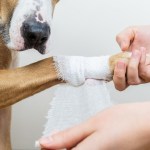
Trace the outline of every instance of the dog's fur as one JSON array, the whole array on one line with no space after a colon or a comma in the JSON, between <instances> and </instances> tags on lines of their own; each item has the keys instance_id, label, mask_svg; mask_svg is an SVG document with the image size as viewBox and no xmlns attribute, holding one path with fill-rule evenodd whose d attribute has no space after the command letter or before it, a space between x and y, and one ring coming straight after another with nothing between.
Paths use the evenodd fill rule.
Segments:
<instances>
[{"instance_id":1,"label":"dog's fur","mask_svg":"<svg viewBox=\"0 0 150 150\"><path fill-rule=\"evenodd\" d=\"M23 50L27 47L24 46L25 43L22 37L21 31L21 26L22 22L27 20L30 15L30 11L31 10L27 10L28 14L24 14L24 17L20 16L19 9L23 12L27 11L19 5L23 4L21 3L27 4L31 4L31 1L34 2L32 5L38 5L35 7L33 7L35 17L37 22L42 22L42 23L46 22L50 27L51 23L51 16L53 12L54 8L56 4L59 0L1 0L0 3L0 98L0 150L11 150L10 134L11 114L11 105L23 99L41 91L48 88L61 82L57 77L57 74L53 66L53 57L35 63L24 67L15 69L17 57L17 51ZM120 54L110 58L110 68L113 70L116 60L127 56L124 54ZM46 14L43 9L49 9L43 3L50 4L51 10L47 11L50 13L46 19L41 16ZM48 40L44 47L48 50ZM27 5L23 6L27 9ZM41 5L44 8L40 8ZM40 52L42 52L38 49L36 49Z\"/></svg>"},{"instance_id":2,"label":"dog's fur","mask_svg":"<svg viewBox=\"0 0 150 150\"><path fill-rule=\"evenodd\" d=\"M0 98L1 96L0 103L0 150L11 150L10 134L11 116L11 109L10 105L24 98L34 94L43 90L60 82L57 80L57 76L54 69L52 64L53 62L52 58L46 59L26 67L15 69L7 69L10 68L14 68L16 65L17 55L17 51L18 51L24 48L22 41L17 42L17 38L21 38L21 35L18 35L20 32L17 27L21 25L22 22L18 23L19 16L15 18L19 10L16 9L20 9L22 11L23 8L18 8L21 2L28 2L25 0L1 0L0 3L0 70ZM41 3L47 1L47 3L51 9L49 11L48 21L49 27L51 24L52 12L58 0L33 0L33 2L41 5L45 5ZM41 9L40 15L46 13ZM40 9L39 6L37 6L38 10ZM23 6L27 8L27 5Z\"/></svg>"}]
</instances>

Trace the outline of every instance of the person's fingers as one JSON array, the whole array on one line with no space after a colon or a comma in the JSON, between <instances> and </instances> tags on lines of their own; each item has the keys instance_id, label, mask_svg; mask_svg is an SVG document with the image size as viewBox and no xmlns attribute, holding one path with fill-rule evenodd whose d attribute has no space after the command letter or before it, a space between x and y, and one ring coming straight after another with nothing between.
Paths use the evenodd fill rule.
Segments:
<instances>
[{"instance_id":1,"label":"person's fingers","mask_svg":"<svg viewBox=\"0 0 150 150\"><path fill-rule=\"evenodd\" d=\"M140 76L142 79L144 83L146 83L150 82L150 66L148 66L143 68L142 69L140 75Z\"/></svg>"},{"instance_id":2,"label":"person's fingers","mask_svg":"<svg viewBox=\"0 0 150 150\"><path fill-rule=\"evenodd\" d=\"M145 77L145 72L146 66L145 62L146 64L146 49L145 48L141 48L141 58L139 66L139 75L141 78Z\"/></svg>"},{"instance_id":3,"label":"person's fingers","mask_svg":"<svg viewBox=\"0 0 150 150\"><path fill-rule=\"evenodd\" d=\"M50 149L58 149L69 148L73 147L78 143L88 136L93 132L95 132L92 130L94 130L93 126L90 121L87 122L74 127L58 133L51 136L52 137L43 138L39 140L40 144L43 148Z\"/></svg>"},{"instance_id":4,"label":"person's fingers","mask_svg":"<svg viewBox=\"0 0 150 150\"><path fill-rule=\"evenodd\" d=\"M116 134L112 133L115 131L113 130L114 131L109 131L109 129L106 130L108 131L104 130L98 130L96 131L85 139L72 149L73 150L112 150L117 149L115 143L115 142L119 140L114 135Z\"/></svg>"},{"instance_id":5,"label":"person's fingers","mask_svg":"<svg viewBox=\"0 0 150 150\"><path fill-rule=\"evenodd\" d=\"M95 132L85 139L75 147L70 150L97 150L102 149L104 148L100 148L101 143L103 143L103 140L100 135L102 134L98 132L98 131L96 132Z\"/></svg>"},{"instance_id":6,"label":"person's fingers","mask_svg":"<svg viewBox=\"0 0 150 150\"><path fill-rule=\"evenodd\" d=\"M146 48L142 47L140 48L141 54L141 56L139 68L140 68L145 65L146 61Z\"/></svg>"},{"instance_id":7,"label":"person's fingers","mask_svg":"<svg viewBox=\"0 0 150 150\"><path fill-rule=\"evenodd\" d=\"M133 50L135 51L132 51L132 55L128 65L127 74L128 84L131 85L136 85L141 83L141 79L139 77L139 65L141 56L141 52L137 50Z\"/></svg>"},{"instance_id":8,"label":"person's fingers","mask_svg":"<svg viewBox=\"0 0 150 150\"><path fill-rule=\"evenodd\" d=\"M146 57L146 49L145 48L141 48L142 53L141 58L140 64L139 67L139 75L145 82L149 82L150 80L150 74L149 67L150 69L149 64L150 60L149 62L149 56Z\"/></svg>"},{"instance_id":9,"label":"person's fingers","mask_svg":"<svg viewBox=\"0 0 150 150\"><path fill-rule=\"evenodd\" d=\"M130 44L131 46L132 41L134 41L135 35L134 31L134 27L129 27L127 28L121 32L116 36L116 40L120 47L123 51L129 50Z\"/></svg>"},{"instance_id":10,"label":"person's fingers","mask_svg":"<svg viewBox=\"0 0 150 150\"><path fill-rule=\"evenodd\" d=\"M120 91L125 90L127 86L126 79L126 66L125 62L117 62L117 65L115 66L113 79L114 83L116 89Z\"/></svg>"}]
</instances>

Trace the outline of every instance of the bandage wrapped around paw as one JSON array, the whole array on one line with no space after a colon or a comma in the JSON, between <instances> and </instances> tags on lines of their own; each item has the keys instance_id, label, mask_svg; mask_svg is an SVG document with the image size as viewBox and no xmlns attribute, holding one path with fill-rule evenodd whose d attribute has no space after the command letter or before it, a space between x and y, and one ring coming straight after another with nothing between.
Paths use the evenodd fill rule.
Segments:
<instances>
[{"instance_id":1,"label":"bandage wrapped around paw","mask_svg":"<svg viewBox=\"0 0 150 150\"><path fill-rule=\"evenodd\" d=\"M103 80L110 81L112 78L112 72L110 71L109 62L109 56L95 57L91 57L73 56L56 56L54 57L55 65L59 78L74 86L78 86L84 84L86 79L90 79Z\"/></svg>"}]
</instances>

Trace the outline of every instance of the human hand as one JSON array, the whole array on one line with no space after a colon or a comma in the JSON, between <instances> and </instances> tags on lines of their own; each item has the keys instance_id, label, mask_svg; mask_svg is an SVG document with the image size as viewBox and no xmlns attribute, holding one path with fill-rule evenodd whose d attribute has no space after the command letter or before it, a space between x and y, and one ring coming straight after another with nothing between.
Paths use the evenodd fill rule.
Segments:
<instances>
[{"instance_id":1,"label":"human hand","mask_svg":"<svg viewBox=\"0 0 150 150\"><path fill-rule=\"evenodd\" d=\"M148 54L146 54L146 52L145 48L140 48L140 50L136 50L132 51L132 54L130 59L128 63L126 63L122 61L118 61L116 66L115 66L113 79L115 84L116 89L120 90L120 91L125 89L130 85L136 85L150 82L150 55Z\"/></svg>"},{"instance_id":2,"label":"human hand","mask_svg":"<svg viewBox=\"0 0 150 150\"><path fill-rule=\"evenodd\" d=\"M131 57L128 62L125 62L121 60L118 61L114 69L114 74L113 78L114 84L116 88L116 89L121 91L125 89L130 85L136 85L144 83L144 81L143 79L139 77L139 74L143 68L141 67L145 67L146 56L144 48L141 48L139 52L139 50L136 50L132 51Z\"/></svg>"},{"instance_id":3,"label":"human hand","mask_svg":"<svg viewBox=\"0 0 150 150\"><path fill-rule=\"evenodd\" d=\"M115 150L113 149L122 150L150 150L150 115L149 117L150 109L150 103L134 103L132 104L128 104L118 105L99 113L87 121L81 124L61 132L55 134L47 138L43 138L39 141L43 149L44 150L55 150L67 148L65 149L70 150Z\"/></svg>"},{"instance_id":4,"label":"human hand","mask_svg":"<svg viewBox=\"0 0 150 150\"><path fill-rule=\"evenodd\" d=\"M150 51L150 25L146 25L148 26L132 26L127 28L122 31L116 36L116 40L123 52L124 51L129 51L127 50L132 51L138 49L142 48L140 47L145 47L147 51L148 54Z\"/></svg>"},{"instance_id":5,"label":"human hand","mask_svg":"<svg viewBox=\"0 0 150 150\"><path fill-rule=\"evenodd\" d=\"M119 45L123 51L128 50L132 51L132 55L133 54L129 62L128 66L122 62L118 62L117 66L115 67L114 74L114 78L113 78L116 89L120 90L121 91L125 89L130 85L137 85L143 83L149 82L150 80L150 72L149 70L150 68L148 64L149 63L145 64L144 63L146 53L150 53L150 41L149 43L150 35L150 26L136 26L132 27L129 27L117 35L116 39ZM141 50L139 51L134 51L136 50Z\"/></svg>"}]
</instances>

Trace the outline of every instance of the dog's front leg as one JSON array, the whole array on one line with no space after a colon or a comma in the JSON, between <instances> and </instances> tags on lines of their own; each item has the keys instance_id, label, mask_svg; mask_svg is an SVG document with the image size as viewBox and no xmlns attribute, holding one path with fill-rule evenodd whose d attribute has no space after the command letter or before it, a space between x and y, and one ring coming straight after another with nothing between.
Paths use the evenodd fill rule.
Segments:
<instances>
[{"instance_id":1,"label":"dog's front leg","mask_svg":"<svg viewBox=\"0 0 150 150\"><path fill-rule=\"evenodd\" d=\"M54 66L53 57L46 59L27 66L20 68L9 70L0 70L0 98L1 96L0 103L0 108L3 108L11 105L25 98L44 90L61 82L58 78L55 67Z\"/></svg>"},{"instance_id":2,"label":"dog's front leg","mask_svg":"<svg viewBox=\"0 0 150 150\"><path fill-rule=\"evenodd\" d=\"M54 70L53 59L49 58L25 67L10 70L6 69L4 70L0 70L0 121L0 150L11 150L10 132L11 120L11 107L6 107L23 99L41 91L56 84L61 82L61 81L57 79L57 75L55 69Z\"/></svg>"},{"instance_id":3,"label":"dog's front leg","mask_svg":"<svg viewBox=\"0 0 150 150\"><path fill-rule=\"evenodd\" d=\"M46 59L27 66L20 68L9 70L0 70L0 98L1 96L0 103L0 108L3 108L11 105L23 99L33 95L48 88L57 84L61 83L62 81L58 79L58 74L56 69L54 65L53 57ZM126 53L121 53L110 57L109 62L109 67L112 72L117 61L117 60L122 59L128 60L130 54ZM98 64L98 68L103 67L99 65L104 65L102 64Z\"/></svg>"},{"instance_id":4,"label":"dog's front leg","mask_svg":"<svg viewBox=\"0 0 150 150\"><path fill-rule=\"evenodd\" d=\"M11 108L10 107L6 108L0 109L0 150L11 150L11 145L10 134L11 118Z\"/></svg>"}]
</instances>

